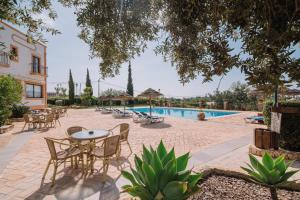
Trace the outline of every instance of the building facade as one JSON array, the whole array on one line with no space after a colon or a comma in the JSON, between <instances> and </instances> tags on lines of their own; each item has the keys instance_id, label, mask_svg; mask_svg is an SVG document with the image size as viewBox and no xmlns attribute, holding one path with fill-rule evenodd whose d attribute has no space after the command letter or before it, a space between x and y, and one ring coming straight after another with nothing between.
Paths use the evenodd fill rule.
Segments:
<instances>
[{"instance_id":1,"label":"building facade","mask_svg":"<svg viewBox=\"0 0 300 200\"><path fill-rule=\"evenodd\" d=\"M23 87L22 103L27 106L31 107L31 109L42 109L47 107L47 76L46 47L44 43L38 42L29 42L27 36L23 33L10 25L0 21L0 42L4 44L2 48L0 45L0 75L4 74L13 76L15 78L20 81Z\"/></svg>"}]
</instances>

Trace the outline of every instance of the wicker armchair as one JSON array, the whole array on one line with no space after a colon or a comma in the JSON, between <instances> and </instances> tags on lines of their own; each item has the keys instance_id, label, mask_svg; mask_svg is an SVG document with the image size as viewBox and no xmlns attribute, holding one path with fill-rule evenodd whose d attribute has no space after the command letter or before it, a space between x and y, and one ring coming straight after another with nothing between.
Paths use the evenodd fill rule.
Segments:
<instances>
[{"instance_id":1,"label":"wicker armchair","mask_svg":"<svg viewBox=\"0 0 300 200\"><path fill-rule=\"evenodd\" d=\"M22 132L25 128L27 124L28 126L28 130L32 125L33 127L33 121L32 117L28 114L24 114L23 116L25 124L24 125L22 129Z\"/></svg>"},{"instance_id":2,"label":"wicker armchair","mask_svg":"<svg viewBox=\"0 0 300 200\"><path fill-rule=\"evenodd\" d=\"M54 125L54 114L51 113L51 114L46 115L45 114L43 118L40 118L40 123L43 123L45 128L48 127L53 127Z\"/></svg>"},{"instance_id":3,"label":"wicker armchair","mask_svg":"<svg viewBox=\"0 0 300 200\"><path fill-rule=\"evenodd\" d=\"M59 113L55 112L54 114L55 126L57 122L58 122L61 127L61 124L59 120L60 116Z\"/></svg>"},{"instance_id":4,"label":"wicker armchair","mask_svg":"<svg viewBox=\"0 0 300 200\"><path fill-rule=\"evenodd\" d=\"M64 143L70 139L59 139L49 138L45 138L46 141L48 146L49 150L51 156L44 173L42 179L42 183L44 180L46 175L51 164L53 164L54 168L53 174L52 177L52 187L54 184L58 166L64 163L69 159L73 160L71 159L76 156L81 156L81 154L80 150L69 143ZM57 148L59 145L60 150L58 152ZM71 167L73 164L71 161Z\"/></svg>"},{"instance_id":5,"label":"wicker armchair","mask_svg":"<svg viewBox=\"0 0 300 200\"><path fill-rule=\"evenodd\" d=\"M71 135L77 132L84 131L82 130L87 130L86 128L79 126L71 126L73 127L69 127L66 132L67 137L69 137L69 140L71 144L79 148L80 149L82 154L86 153L90 147L90 141L78 141L71 138ZM84 161L81 159L78 160L76 156L75 158L75 164L76 168L78 166L78 162L82 161L82 165L84 165Z\"/></svg>"},{"instance_id":6,"label":"wicker armchair","mask_svg":"<svg viewBox=\"0 0 300 200\"><path fill-rule=\"evenodd\" d=\"M130 153L132 153L132 149L129 142L128 143L129 128L129 124L127 123L122 123L109 130L112 133L110 134L114 134L114 129L115 131L118 127L119 129L119 133L118 133L120 136L120 145L118 151L117 156L120 157L121 151L121 147L123 143L127 144L130 150Z\"/></svg>"},{"instance_id":7,"label":"wicker armchair","mask_svg":"<svg viewBox=\"0 0 300 200\"><path fill-rule=\"evenodd\" d=\"M118 135L114 135L116 136L111 136L104 139L96 142L95 145L92 150L91 154L92 160L91 169L92 171L94 167L94 163L95 163L97 158L102 159L103 161L103 174L106 175L110 164L111 158L112 160L114 156L117 156L118 151L120 143L120 136ZM97 144L101 142L103 142L103 144L99 146Z\"/></svg>"}]
</instances>

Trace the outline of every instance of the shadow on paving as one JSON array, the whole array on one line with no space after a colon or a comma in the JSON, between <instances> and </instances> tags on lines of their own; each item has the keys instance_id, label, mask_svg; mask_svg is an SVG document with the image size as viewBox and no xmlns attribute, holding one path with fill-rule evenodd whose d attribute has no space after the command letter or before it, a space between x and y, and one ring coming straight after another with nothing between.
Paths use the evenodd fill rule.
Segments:
<instances>
[{"instance_id":1,"label":"shadow on paving","mask_svg":"<svg viewBox=\"0 0 300 200\"><path fill-rule=\"evenodd\" d=\"M85 178L79 178L74 174L65 175L55 180L55 185L51 188L51 182L43 184L39 189L25 199L28 200L41 200L51 196L51 199L64 200L82 200L92 198L92 199L107 200L115 200L119 199L120 195L118 187L116 186L116 182L119 177L116 180L109 176L104 176L101 174L95 174L88 176Z\"/></svg>"},{"instance_id":2,"label":"shadow on paving","mask_svg":"<svg viewBox=\"0 0 300 200\"><path fill-rule=\"evenodd\" d=\"M154 129L163 129L172 127L173 126L167 123L161 122L159 123L145 124L141 124L141 127L145 128Z\"/></svg>"}]
</instances>

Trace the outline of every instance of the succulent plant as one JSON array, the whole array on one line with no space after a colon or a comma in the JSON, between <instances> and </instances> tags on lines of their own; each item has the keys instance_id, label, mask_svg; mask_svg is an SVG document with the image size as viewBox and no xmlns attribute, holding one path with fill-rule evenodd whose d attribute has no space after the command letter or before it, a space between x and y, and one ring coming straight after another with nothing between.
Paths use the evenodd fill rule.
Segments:
<instances>
[{"instance_id":1,"label":"succulent plant","mask_svg":"<svg viewBox=\"0 0 300 200\"><path fill-rule=\"evenodd\" d=\"M247 164L249 168L241 167L244 170L252 177L252 179L256 181L267 185L271 187L270 188L271 195L274 200L277 199L276 187L280 185L286 184L289 178L299 171L298 170L294 171L287 171L288 167L292 164L292 161L286 163L284 156L279 156L278 158L274 159L267 153L265 153L262 158L262 162L258 161L253 155L249 154L250 161L251 165Z\"/></svg>"},{"instance_id":2,"label":"succulent plant","mask_svg":"<svg viewBox=\"0 0 300 200\"><path fill-rule=\"evenodd\" d=\"M131 182L131 185L125 185L122 187L124 191L135 197L138 197L142 200L179 200L188 198L188 197L199 189L197 185L198 182L201 178L201 174L193 174L191 170L186 170L187 165L190 157L189 153L188 153L176 158L174 148L168 152L167 151L162 140L155 151L151 146L149 150L143 145L143 152L141 158L135 154L134 160L136 169L131 168L131 173L126 171L122 171L122 175Z\"/></svg>"}]
</instances>

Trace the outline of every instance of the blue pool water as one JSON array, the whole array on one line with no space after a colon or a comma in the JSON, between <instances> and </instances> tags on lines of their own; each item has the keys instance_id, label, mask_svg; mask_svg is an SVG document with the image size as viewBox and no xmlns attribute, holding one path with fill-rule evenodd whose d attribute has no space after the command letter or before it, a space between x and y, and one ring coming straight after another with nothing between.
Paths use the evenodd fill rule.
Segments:
<instances>
[{"instance_id":1,"label":"blue pool water","mask_svg":"<svg viewBox=\"0 0 300 200\"><path fill-rule=\"evenodd\" d=\"M197 116L199 112L199 110L188 109L180 108L170 108L154 107L156 108L152 108L152 113L158 115L170 116L175 117L179 117L197 120L198 119ZM228 115L237 114L238 112L223 111L209 110L200 110L205 113L206 118L211 118L220 117ZM149 107L141 107L137 108L132 108L128 110L133 110L138 112L142 112L149 113Z\"/></svg>"}]
</instances>

